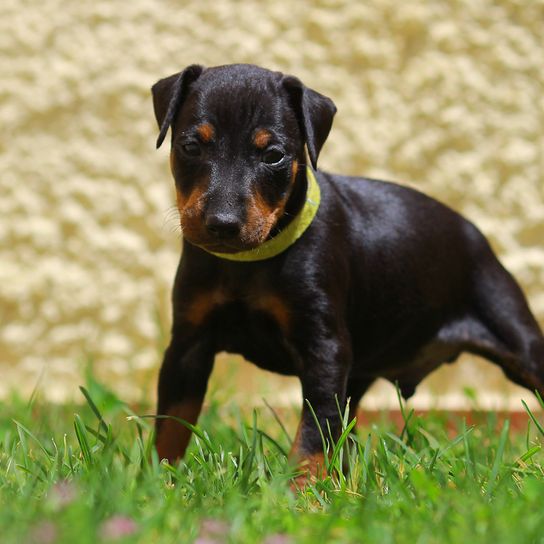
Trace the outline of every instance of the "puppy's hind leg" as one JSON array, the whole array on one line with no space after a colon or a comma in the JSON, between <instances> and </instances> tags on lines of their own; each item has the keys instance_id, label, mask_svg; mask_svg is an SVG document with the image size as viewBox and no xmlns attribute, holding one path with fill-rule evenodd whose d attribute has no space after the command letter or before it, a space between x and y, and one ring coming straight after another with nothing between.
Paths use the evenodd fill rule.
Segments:
<instances>
[{"instance_id":1,"label":"puppy's hind leg","mask_svg":"<svg viewBox=\"0 0 544 544\"><path fill-rule=\"evenodd\" d=\"M502 266L490 250L482 266L475 273L474 293L475 297L475 312L480 322L486 327L494 341L492 345L483 350L483 354L501 366L506 375L513 381L534 391L535 389L544 395L544 336L535 318L531 312L523 292L515 280Z\"/></svg>"}]
</instances>

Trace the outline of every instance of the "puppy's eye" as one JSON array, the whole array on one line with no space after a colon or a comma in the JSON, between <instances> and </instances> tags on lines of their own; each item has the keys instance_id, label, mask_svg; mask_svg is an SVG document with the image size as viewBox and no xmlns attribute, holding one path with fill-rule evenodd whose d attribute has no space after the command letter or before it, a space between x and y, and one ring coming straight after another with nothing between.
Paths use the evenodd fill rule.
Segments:
<instances>
[{"instance_id":1,"label":"puppy's eye","mask_svg":"<svg viewBox=\"0 0 544 544\"><path fill-rule=\"evenodd\" d=\"M186 156L192 157L196 157L200 155L201 153L201 149L199 144L195 142L190 142L182 145L181 148L183 152Z\"/></svg>"},{"instance_id":2,"label":"puppy's eye","mask_svg":"<svg viewBox=\"0 0 544 544\"><path fill-rule=\"evenodd\" d=\"M262 162L269 165L276 165L282 162L285 156L284 153L279 150L275 149L269 149L263 153L262 158Z\"/></svg>"}]
</instances>

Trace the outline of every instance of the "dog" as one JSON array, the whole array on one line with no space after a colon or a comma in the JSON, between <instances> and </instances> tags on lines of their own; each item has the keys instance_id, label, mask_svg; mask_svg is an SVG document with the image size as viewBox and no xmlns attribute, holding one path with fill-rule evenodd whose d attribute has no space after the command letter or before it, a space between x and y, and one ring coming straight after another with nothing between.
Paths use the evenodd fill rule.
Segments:
<instances>
[{"instance_id":1,"label":"dog","mask_svg":"<svg viewBox=\"0 0 544 544\"><path fill-rule=\"evenodd\" d=\"M302 480L325 475L323 444L316 421L337 439L341 428L340 412L350 398L350 419L364 393L379 376L397 384L404 398L410 397L421 380L441 364L454 362L462 351L480 355L497 364L511 381L544 394L544 337L518 284L499 262L486 239L472 223L443 204L411 188L384 181L328 174L317 170L317 160L330 131L336 108L331 99L305 86L298 78L251 65L238 64L207 68L194 64L152 86L154 111L159 128L158 148L171 128L170 164L175 184L184 247L173 289L173 320L171 341L165 353L159 377L156 440L157 455L173 463L184 456L191 432L175 418L195 424L200 412L215 354L220 351L238 352L261 368L300 379L304 401L300 421L290 455L303 472Z\"/></svg>"}]
</instances>

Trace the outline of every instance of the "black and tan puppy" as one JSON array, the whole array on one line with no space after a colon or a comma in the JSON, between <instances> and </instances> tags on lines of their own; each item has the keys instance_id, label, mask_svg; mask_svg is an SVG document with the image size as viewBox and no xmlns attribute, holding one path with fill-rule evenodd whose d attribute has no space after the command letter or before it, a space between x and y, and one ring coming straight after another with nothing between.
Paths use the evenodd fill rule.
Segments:
<instances>
[{"instance_id":1,"label":"black and tan puppy","mask_svg":"<svg viewBox=\"0 0 544 544\"><path fill-rule=\"evenodd\" d=\"M260 367L300 378L304 398L311 404L322 427L338 435L340 425L336 397L343 404L349 396L352 411L373 381L380 376L398 384L405 398L411 396L419 382L442 363L454 361L463 350L479 354L499 365L512 381L544 393L544 338L517 283L498 261L483 235L468 221L444 205L412 189L381 181L315 172L318 155L328 135L336 109L331 100L303 85L298 79L249 65L231 65L206 69L195 65L160 81L152 88L155 113L160 129L159 146L171 127L171 164L184 239L183 254L174 284L172 337L160 372L158 414L175 416L194 423L199 414L216 352L223 350L240 353ZM292 454L315 475L323 465L322 443L313 418L305 402ZM158 456L173 461L183 456L190 437L188 430L173 419L157 419L156 433Z\"/></svg>"}]
</instances>

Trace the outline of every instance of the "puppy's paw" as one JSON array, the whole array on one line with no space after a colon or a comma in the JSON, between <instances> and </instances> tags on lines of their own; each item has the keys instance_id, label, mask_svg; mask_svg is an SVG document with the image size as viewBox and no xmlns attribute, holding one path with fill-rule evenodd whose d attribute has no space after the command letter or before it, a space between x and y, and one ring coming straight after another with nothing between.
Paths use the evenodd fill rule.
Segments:
<instances>
[{"instance_id":1,"label":"puppy's paw","mask_svg":"<svg viewBox=\"0 0 544 544\"><path fill-rule=\"evenodd\" d=\"M327 471L325 463L325 458L322 452L317 454L304 456L297 459L297 469L302 472L293 478L290 485L291 490L295 493L302 491L310 484L312 484L327 477Z\"/></svg>"}]
</instances>

